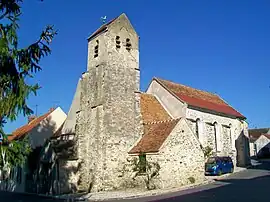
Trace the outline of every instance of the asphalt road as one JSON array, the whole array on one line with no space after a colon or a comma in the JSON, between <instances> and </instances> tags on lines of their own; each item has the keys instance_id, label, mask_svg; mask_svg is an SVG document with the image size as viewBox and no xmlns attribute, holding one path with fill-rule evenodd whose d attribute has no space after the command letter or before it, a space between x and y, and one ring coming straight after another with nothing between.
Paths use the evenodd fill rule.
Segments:
<instances>
[{"instance_id":1,"label":"asphalt road","mask_svg":"<svg viewBox=\"0 0 270 202\"><path fill-rule=\"evenodd\" d=\"M167 202L171 201L192 202L232 202L236 201L251 202L270 202L270 196L270 162L262 162L249 169L238 173L233 174L229 177L225 179L216 181L212 184L205 185L195 188L181 191L160 196L154 196L137 199L123 200L118 200L118 202L123 201L128 201L132 202L139 201L154 201Z\"/></svg>"},{"instance_id":2,"label":"asphalt road","mask_svg":"<svg viewBox=\"0 0 270 202\"><path fill-rule=\"evenodd\" d=\"M61 200L48 197L43 197L36 195L22 194L10 192L2 192L1 190L0 195L0 202L56 202L60 201L62 202L65 200Z\"/></svg>"},{"instance_id":3,"label":"asphalt road","mask_svg":"<svg viewBox=\"0 0 270 202\"><path fill-rule=\"evenodd\" d=\"M137 199L121 200L117 200L118 202L127 201L131 202L140 201L159 201L164 202L168 201L195 202L232 202L236 201L253 202L269 202L270 192L270 162L263 162L247 170L237 173L233 174L229 177L225 179L217 181L211 184L205 185L191 189L181 191L173 193L163 195L146 197ZM0 201L7 202L36 202L63 201L63 200L56 199L24 194L19 194L8 192L0 192Z\"/></svg>"}]
</instances>

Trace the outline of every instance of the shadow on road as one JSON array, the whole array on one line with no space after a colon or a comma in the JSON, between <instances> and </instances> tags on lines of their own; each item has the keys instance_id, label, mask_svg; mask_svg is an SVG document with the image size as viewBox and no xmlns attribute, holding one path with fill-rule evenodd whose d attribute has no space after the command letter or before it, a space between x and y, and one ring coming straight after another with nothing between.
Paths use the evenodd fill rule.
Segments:
<instances>
[{"instance_id":1,"label":"shadow on road","mask_svg":"<svg viewBox=\"0 0 270 202\"><path fill-rule=\"evenodd\" d=\"M197 188L193 189L193 191L186 191L186 193L176 193L168 195L166 199L154 200L155 201L170 201L193 202L226 202L230 201L232 202L236 201L255 202L266 202L270 201L269 196L270 192L269 188L270 180L270 161L265 160L261 160L247 170L240 173L236 174L231 177L224 179L218 180L213 184L205 186L203 189Z\"/></svg>"},{"instance_id":2,"label":"shadow on road","mask_svg":"<svg viewBox=\"0 0 270 202\"><path fill-rule=\"evenodd\" d=\"M251 157L252 166L249 168L248 169L264 170L270 170L270 159L258 159L253 157L252 159Z\"/></svg>"}]
</instances>

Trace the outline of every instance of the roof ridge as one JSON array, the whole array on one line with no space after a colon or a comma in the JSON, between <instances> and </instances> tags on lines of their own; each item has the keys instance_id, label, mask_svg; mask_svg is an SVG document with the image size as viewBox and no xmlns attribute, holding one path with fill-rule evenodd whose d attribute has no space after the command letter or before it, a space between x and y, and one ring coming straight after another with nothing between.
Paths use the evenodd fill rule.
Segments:
<instances>
[{"instance_id":1,"label":"roof ridge","mask_svg":"<svg viewBox=\"0 0 270 202\"><path fill-rule=\"evenodd\" d=\"M198 91L211 94L211 95L216 96L220 98L222 98L216 93L215 93L205 90L200 89L186 85L181 83L177 83L173 81L169 80L156 77L153 78L161 81L163 81L161 80L169 82L176 85L185 86L183 87L191 88ZM226 103L223 99L222 100Z\"/></svg>"},{"instance_id":2,"label":"roof ridge","mask_svg":"<svg viewBox=\"0 0 270 202\"><path fill-rule=\"evenodd\" d=\"M182 118L172 119L174 118L170 119L158 121L146 122L142 124L146 125L156 124L170 122L179 120Z\"/></svg>"}]
</instances>

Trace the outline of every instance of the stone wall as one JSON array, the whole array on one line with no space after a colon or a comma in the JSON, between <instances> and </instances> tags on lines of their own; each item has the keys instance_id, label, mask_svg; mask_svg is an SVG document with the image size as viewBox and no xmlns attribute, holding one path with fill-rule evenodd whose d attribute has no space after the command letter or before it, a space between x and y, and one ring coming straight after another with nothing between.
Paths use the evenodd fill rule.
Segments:
<instances>
[{"instance_id":1,"label":"stone wall","mask_svg":"<svg viewBox=\"0 0 270 202\"><path fill-rule=\"evenodd\" d=\"M236 166L238 157L238 161L244 161L243 159L247 159L245 161L248 162L249 156L249 150L247 153L246 149L239 149L237 155L235 141L243 134L248 139L247 127L247 123L239 120L235 118L231 118L208 113L193 109L188 108L186 115L187 119L191 119L195 121L195 120L200 119L200 120L204 126L202 127L203 129L199 135L203 136L204 141L202 141L203 146L210 146L215 152L217 148L216 149L215 138L217 139L217 146L219 146L217 155L228 155L232 157ZM216 122L217 130L217 136L215 137L215 124ZM249 148L249 146L244 143L241 147ZM205 141L208 144L204 144ZM244 162L240 164L245 164Z\"/></svg>"},{"instance_id":2,"label":"stone wall","mask_svg":"<svg viewBox=\"0 0 270 202\"><path fill-rule=\"evenodd\" d=\"M187 122L191 130L195 135L196 133L196 129L197 125L196 127L196 121L194 120L187 120Z\"/></svg>"},{"instance_id":3,"label":"stone wall","mask_svg":"<svg viewBox=\"0 0 270 202\"><path fill-rule=\"evenodd\" d=\"M88 70L83 76L81 82L80 108L77 114L76 129L75 129L78 140L78 155L80 164L77 175L78 180L77 187L79 191L84 191L91 192L117 189L125 182L124 177L117 175L118 171L122 164L126 162L128 152L134 144L142 135L142 126L139 103L139 64L138 37L125 15L122 15L108 26L108 31L103 33L90 41L88 49ZM127 51L127 40L131 45L131 49ZM96 56L94 50L98 44L98 56ZM116 43L117 38L121 43Z\"/></svg>"},{"instance_id":4,"label":"stone wall","mask_svg":"<svg viewBox=\"0 0 270 202\"><path fill-rule=\"evenodd\" d=\"M216 151L216 146L215 131L214 125L209 123L204 123L205 127L205 132L204 132L200 135L205 136L206 141L207 139L205 146L204 144L205 148L207 146L213 149L213 151Z\"/></svg>"},{"instance_id":5,"label":"stone wall","mask_svg":"<svg viewBox=\"0 0 270 202\"><path fill-rule=\"evenodd\" d=\"M223 147L222 154L222 155L226 156L230 156L232 153L232 143L230 131L230 128L226 126L222 126L222 138L223 142L222 142L223 144L222 149Z\"/></svg>"},{"instance_id":6,"label":"stone wall","mask_svg":"<svg viewBox=\"0 0 270 202\"><path fill-rule=\"evenodd\" d=\"M157 155L147 155L147 160L151 162L156 162L160 165L160 169L158 177L153 179L153 183L159 188L168 188L177 187L193 183L191 178L194 178L195 183L201 182L205 179L204 174L204 155L201 149L200 144L196 136L191 130L188 125L185 119L181 119L165 142Z\"/></svg>"}]
</instances>

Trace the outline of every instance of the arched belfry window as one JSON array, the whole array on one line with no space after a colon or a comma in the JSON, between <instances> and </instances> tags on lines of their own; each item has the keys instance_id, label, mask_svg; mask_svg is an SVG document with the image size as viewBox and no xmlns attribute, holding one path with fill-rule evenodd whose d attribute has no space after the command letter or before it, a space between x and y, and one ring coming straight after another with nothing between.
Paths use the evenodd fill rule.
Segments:
<instances>
[{"instance_id":1,"label":"arched belfry window","mask_svg":"<svg viewBox=\"0 0 270 202\"><path fill-rule=\"evenodd\" d=\"M129 37L128 39L127 37L126 42L126 50L130 51L132 47Z\"/></svg>"},{"instance_id":2,"label":"arched belfry window","mask_svg":"<svg viewBox=\"0 0 270 202\"><path fill-rule=\"evenodd\" d=\"M96 44L94 48L94 58L98 57L99 49L99 40L96 40Z\"/></svg>"},{"instance_id":3,"label":"arched belfry window","mask_svg":"<svg viewBox=\"0 0 270 202\"><path fill-rule=\"evenodd\" d=\"M116 49L120 49L121 47L121 45L120 36L116 36L115 40L116 44Z\"/></svg>"}]
</instances>

